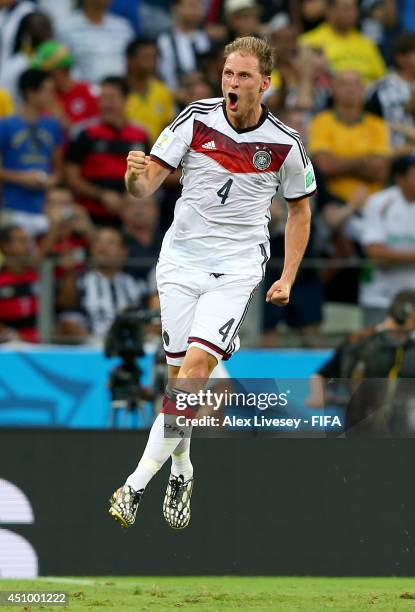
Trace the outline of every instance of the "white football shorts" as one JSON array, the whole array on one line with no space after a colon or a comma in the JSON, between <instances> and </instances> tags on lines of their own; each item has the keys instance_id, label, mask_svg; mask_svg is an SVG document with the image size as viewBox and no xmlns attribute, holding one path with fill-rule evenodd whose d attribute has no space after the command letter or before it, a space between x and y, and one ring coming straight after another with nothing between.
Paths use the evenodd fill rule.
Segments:
<instances>
[{"instance_id":1,"label":"white football shorts","mask_svg":"<svg viewBox=\"0 0 415 612\"><path fill-rule=\"evenodd\" d=\"M156 271L157 285L160 301L163 345L165 350L167 363L174 366L182 365L187 349L191 346L197 346L216 357L217 361L229 359L238 349L240 344L238 334L255 291L262 279L262 275L252 276L245 276L234 274L225 274L221 275L183 267L160 259Z\"/></svg>"}]
</instances>

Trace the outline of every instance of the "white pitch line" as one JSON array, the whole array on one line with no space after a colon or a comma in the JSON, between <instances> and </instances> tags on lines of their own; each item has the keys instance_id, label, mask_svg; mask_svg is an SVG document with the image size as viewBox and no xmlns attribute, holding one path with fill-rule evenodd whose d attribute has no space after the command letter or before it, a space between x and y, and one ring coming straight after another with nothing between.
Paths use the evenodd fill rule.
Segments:
<instances>
[{"instance_id":1,"label":"white pitch line","mask_svg":"<svg viewBox=\"0 0 415 612\"><path fill-rule=\"evenodd\" d=\"M43 577L43 576L36 579L38 581L42 581L55 583L70 584L76 584L88 586L104 587L115 586L122 589L141 588L145 585L139 583L135 584L134 583L126 584L115 582L112 584L107 584L101 581L99 582L87 579L78 578L52 577ZM112 580L108 581L112 583Z\"/></svg>"},{"instance_id":2,"label":"white pitch line","mask_svg":"<svg viewBox=\"0 0 415 612\"><path fill-rule=\"evenodd\" d=\"M79 578L51 577L43 576L39 576L36 581L42 581L56 583L78 584L92 586L97 584L95 581L86 579Z\"/></svg>"},{"instance_id":3,"label":"white pitch line","mask_svg":"<svg viewBox=\"0 0 415 612\"><path fill-rule=\"evenodd\" d=\"M35 580L39 582L45 582L80 585L102 587L109 587L114 586L118 589L132 590L132 588L149 589L157 588L157 583L146 583L134 582L126 584L115 580L114 584L107 584L104 582L99 582L91 580L79 578L51 577L39 576ZM112 583L112 579L108 581Z\"/></svg>"}]
</instances>

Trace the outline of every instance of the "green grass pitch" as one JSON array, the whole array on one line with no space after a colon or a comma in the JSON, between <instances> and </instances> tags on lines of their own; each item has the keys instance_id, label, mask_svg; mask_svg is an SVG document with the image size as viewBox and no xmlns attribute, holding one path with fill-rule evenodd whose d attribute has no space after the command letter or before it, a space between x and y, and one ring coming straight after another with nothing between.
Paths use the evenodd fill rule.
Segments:
<instances>
[{"instance_id":1,"label":"green grass pitch","mask_svg":"<svg viewBox=\"0 0 415 612\"><path fill-rule=\"evenodd\" d=\"M4 610L65 610L76 611L105 610L133 612L166 612L170 611L217 612L237 610L259 612L304 612L341 611L347 612L369 610L373 612L415 611L415 578L350 578L242 577L125 577L63 578L55 577L28 581L22 580L0 580L0 590L68 592L70 600L69 607L39 607L24 605L0 608Z\"/></svg>"}]
</instances>

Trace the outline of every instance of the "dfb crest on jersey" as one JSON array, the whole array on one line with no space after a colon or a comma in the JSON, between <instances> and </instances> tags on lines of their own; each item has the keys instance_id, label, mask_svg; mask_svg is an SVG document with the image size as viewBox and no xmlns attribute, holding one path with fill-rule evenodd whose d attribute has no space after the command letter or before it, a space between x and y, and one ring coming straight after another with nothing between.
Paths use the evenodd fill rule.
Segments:
<instances>
[{"instance_id":1,"label":"dfb crest on jersey","mask_svg":"<svg viewBox=\"0 0 415 612\"><path fill-rule=\"evenodd\" d=\"M272 162L271 155L268 151L264 150L259 150L254 154L253 159L253 166L259 170L264 170L268 169Z\"/></svg>"}]
</instances>

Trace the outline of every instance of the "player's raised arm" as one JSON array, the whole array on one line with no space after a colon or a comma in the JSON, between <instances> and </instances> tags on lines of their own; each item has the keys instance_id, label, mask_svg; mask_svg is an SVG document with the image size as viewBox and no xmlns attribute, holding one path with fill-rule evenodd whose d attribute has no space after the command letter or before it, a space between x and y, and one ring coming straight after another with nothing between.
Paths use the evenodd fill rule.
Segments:
<instances>
[{"instance_id":1,"label":"player's raised arm","mask_svg":"<svg viewBox=\"0 0 415 612\"><path fill-rule=\"evenodd\" d=\"M287 202L288 208L288 217L285 230L285 255L283 272L280 279L273 283L267 293L266 300L271 302L276 305L283 306L288 304L291 288L294 282L309 239L311 215L308 196L300 199Z\"/></svg>"},{"instance_id":2,"label":"player's raised arm","mask_svg":"<svg viewBox=\"0 0 415 612\"><path fill-rule=\"evenodd\" d=\"M314 194L317 188L313 167L298 133L289 129L293 144L280 170L281 192L287 202L288 210L288 216L285 231L285 251L283 272L280 278L269 289L266 296L267 301L279 306L284 306L289 303L290 292L306 249L310 234L311 214L309 202L309 197Z\"/></svg>"},{"instance_id":3,"label":"player's raised arm","mask_svg":"<svg viewBox=\"0 0 415 612\"><path fill-rule=\"evenodd\" d=\"M154 193L161 185L167 176L170 174L171 170L153 161L142 151L130 151L127 158L127 170L125 176L125 182L128 193L138 198L148 197Z\"/></svg>"}]
</instances>

